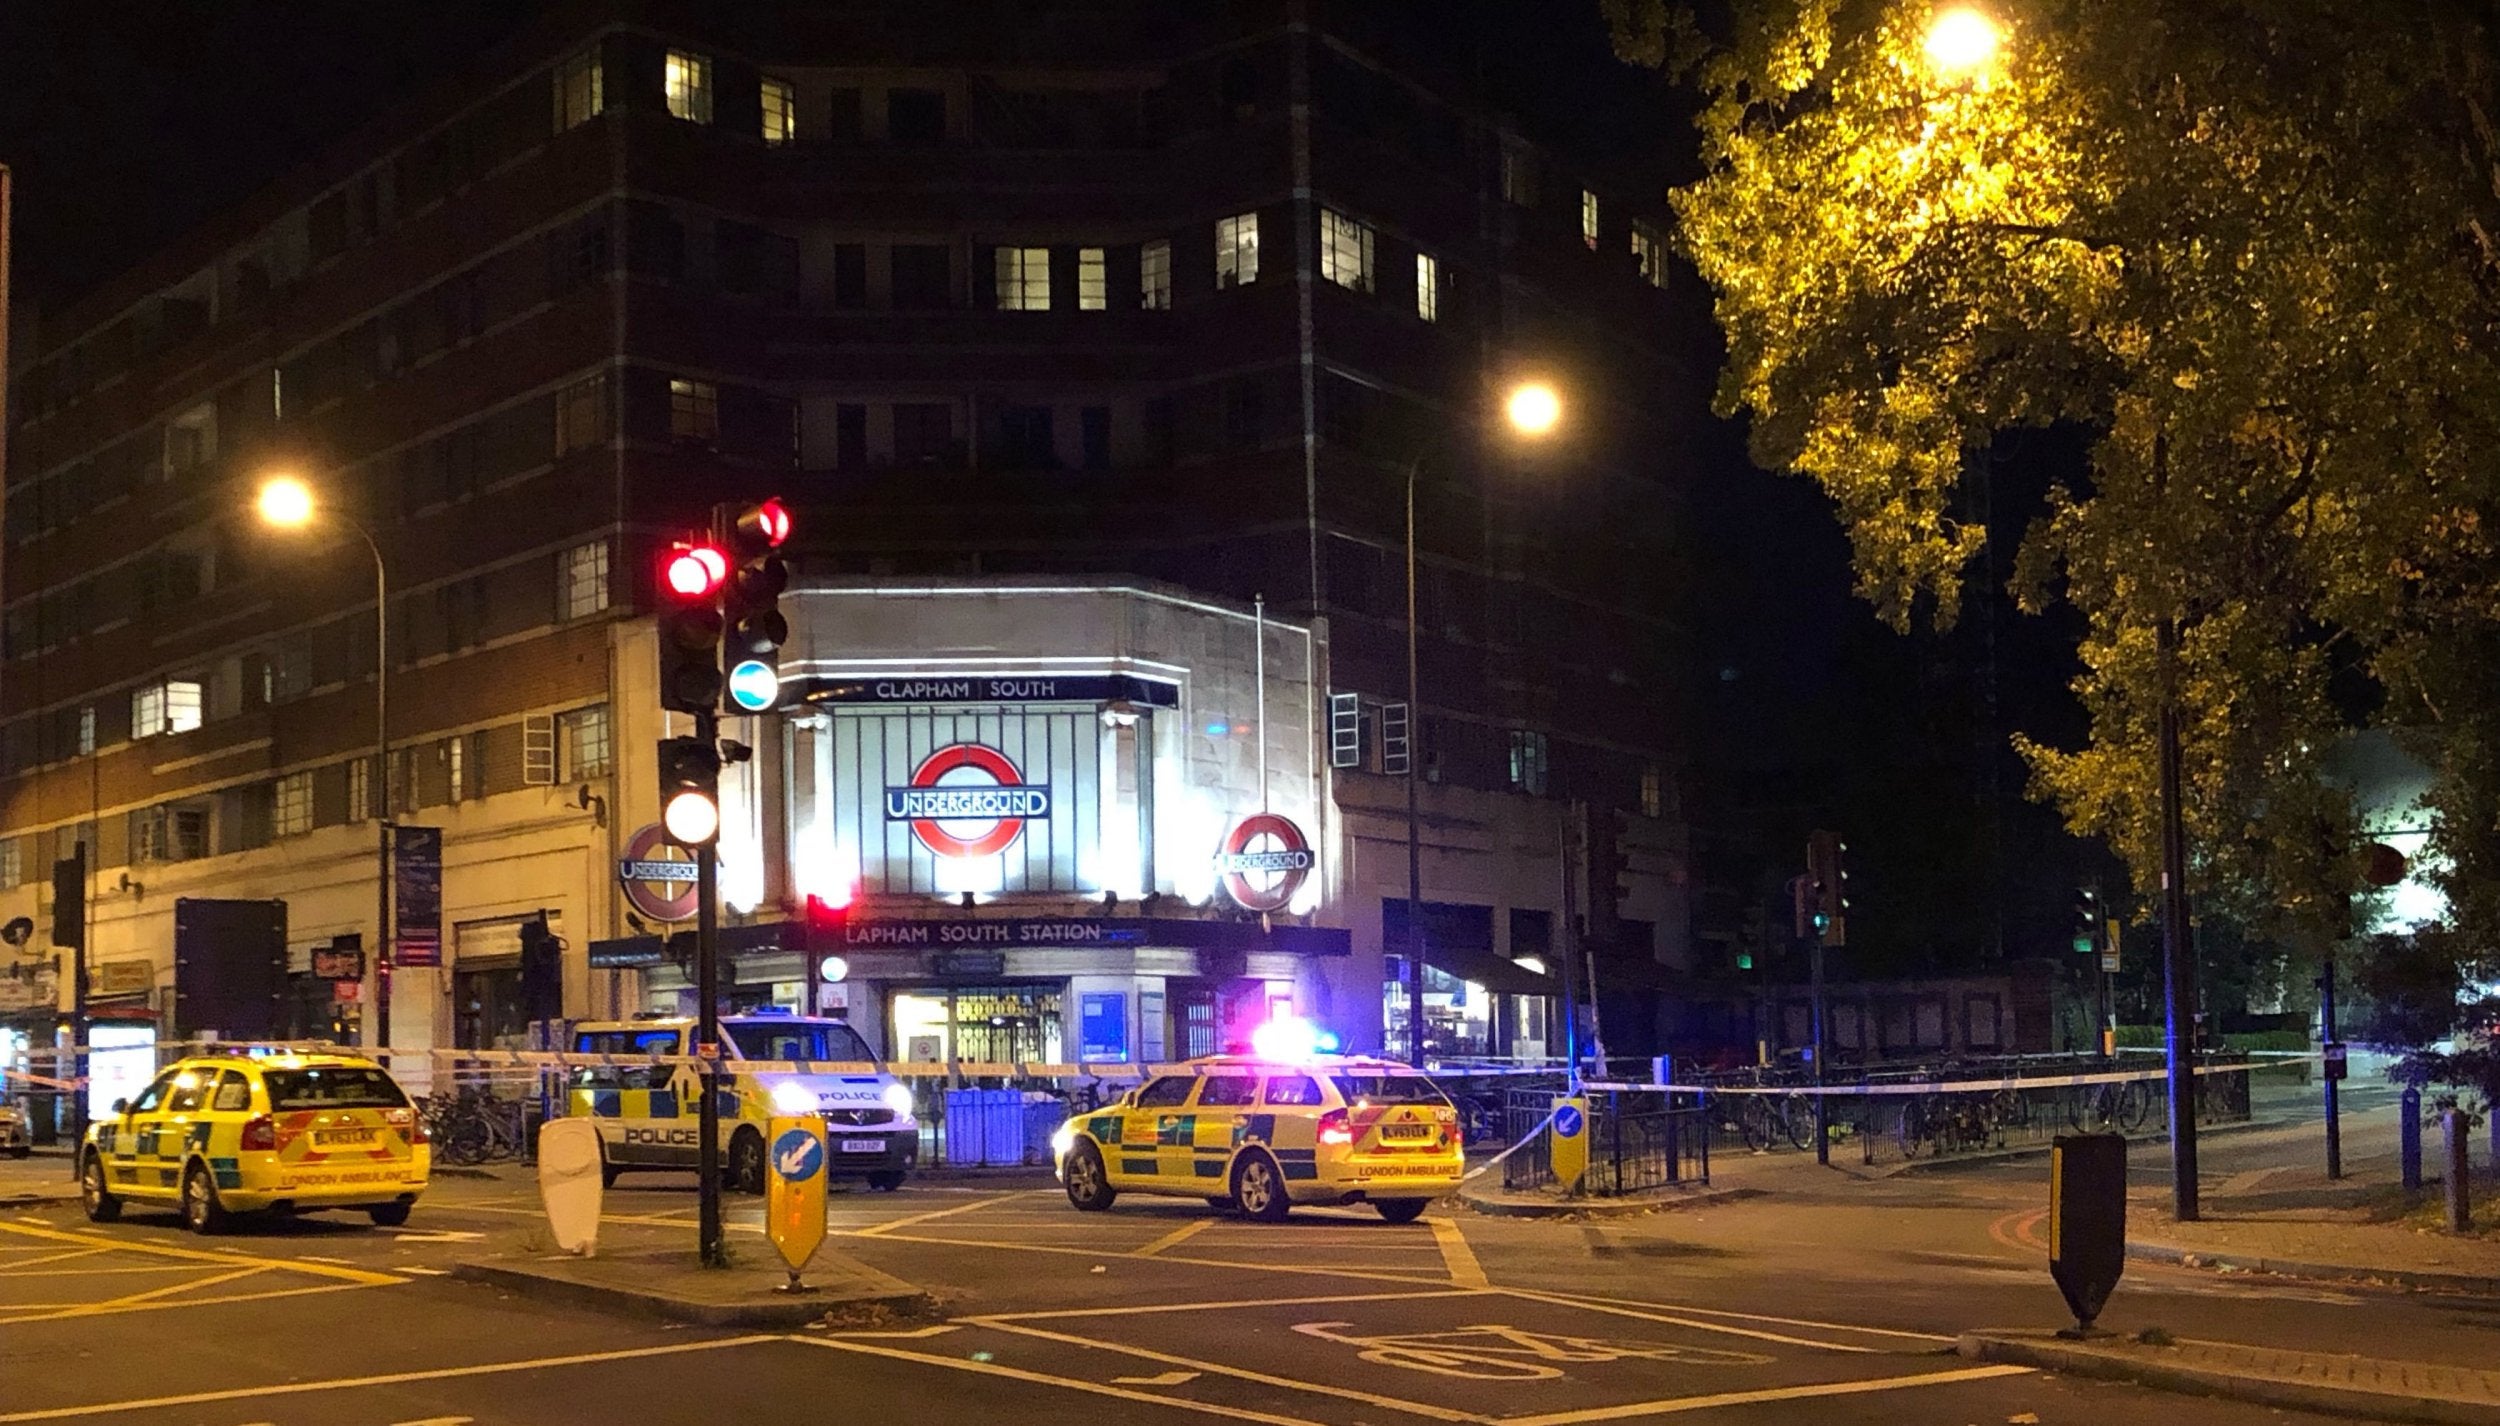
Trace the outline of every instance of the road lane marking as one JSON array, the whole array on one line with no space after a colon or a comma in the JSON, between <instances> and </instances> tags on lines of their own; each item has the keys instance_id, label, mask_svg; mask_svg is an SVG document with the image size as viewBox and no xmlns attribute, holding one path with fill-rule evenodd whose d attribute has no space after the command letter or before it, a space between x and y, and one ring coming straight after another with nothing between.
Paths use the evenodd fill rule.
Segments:
<instances>
[{"instance_id":1,"label":"road lane marking","mask_svg":"<svg viewBox=\"0 0 2500 1426\"><path fill-rule=\"evenodd\" d=\"M348 1267L230 1252L180 1248L142 1239L118 1239L99 1235L12 1224L0 1224L0 1231L84 1246L96 1246L183 1260L231 1266L245 1265L272 1266L300 1273L331 1277L363 1285L392 1285L405 1280L394 1275Z\"/></svg>"},{"instance_id":2,"label":"road lane marking","mask_svg":"<svg viewBox=\"0 0 2500 1426\"><path fill-rule=\"evenodd\" d=\"M1873 1348L1824 1341L1700 1320L1650 1309L1643 1310L1591 1301L1575 1301L1569 1297L1527 1289L1496 1287L1491 1292L1552 1305L1570 1306L1589 1311L1624 1316L1706 1331L1776 1343L1845 1353L1876 1354Z\"/></svg>"},{"instance_id":3,"label":"road lane marking","mask_svg":"<svg viewBox=\"0 0 2500 1426\"><path fill-rule=\"evenodd\" d=\"M182 1292L210 1288L268 1271L267 1267L253 1266L137 1292L91 1304L98 1312L109 1312L131 1304L144 1302Z\"/></svg>"},{"instance_id":4,"label":"road lane marking","mask_svg":"<svg viewBox=\"0 0 2500 1426\"><path fill-rule=\"evenodd\" d=\"M704 1342L686 1342L543 1358L410 1371L308 1382L294 1382L0 1414L0 1426L14 1426L18 1423L104 1417L122 1413L230 1401L470 1377L719 1350L776 1341L798 1340L777 1334L756 1334Z\"/></svg>"},{"instance_id":5,"label":"road lane marking","mask_svg":"<svg viewBox=\"0 0 2500 1426\"><path fill-rule=\"evenodd\" d=\"M1178 1245L1214 1226L1215 1219L1199 1219L1185 1224L1157 1238L1143 1247L1136 1249L1133 1255L1140 1257L1151 1257L1167 1249Z\"/></svg>"},{"instance_id":6,"label":"road lane marking","mask_svg":"<svg viewBox=\"0 0 2500 1426\"><path fill-rule=\"evenodd\" d=\"M919 1340L947 1334L960 1330L958 1324L947 1323L906 1330L833 1331L825 1334L847 1338L901 1340Z\"/></svg>"},{"instance_id":7,"label":"road lane marking","mask_svg":"<svg viewBox=\"0 0 2500 1426\"><path fill-rule=\"evenodd\" d=\"M947 1208L899 1218L854 1231L858 1236L871 1237L883 1236L897 1229L914 1226L1012 1202L1014 1195L1009 1195L979 1200Z\"/></svg>"},{"instance_id":8,"label":"road lane marking","mask_svg":"<svg viewBox=\"0 0 2500 1426\"><path fill-rule=\"evenodd\" d=\"M1261 1423L1265 1426L1324 1426L1316 1421L1183 1398L1160 1395L1102 1383L1056 1376L992 1362L936 1357L862 1342L815 1337L786 1338L824 1348L874 1355L951 1370L1041 1384L1172 1409ZM0 1417L0 1423L8 1423L12 1418Z\"/></svg>"},{"instance_id":9,"label":"road lane marking","mask_svg":"<svg viewBox=\"0 0 2500 1426\"><path fill-rule=\"evenodd\" d=\"M1380 1395L1356 1389L1274 1375L1242 1367L1187 1357L1114 1341L1088 1338L1025 1325L987 1321L974 1324L993 1330L1023 1335L1076 1347L1097 1349L1135 1357L1173 1367L1180 1367L1304 1393L1324 1395L1442 1421L1489 1426L1496 1418L1469 1412Z\"/></svg>"},{"instance_id":10,"label":"road lane marking","mask_svg":"<svg viewBox=\"0 0 2500 1426\"><path fill-rule=\"evenodd\" d=\"M25 1250L39 1252L39 1256L11 1259L5 1267L0 1267L0 1276L18 1276L37 1266L84 1257L99 1255L111 1250L105 1248L93 1247L46 1253L42 1253L40 1245L27 1245Z\"/></svg>"},{"instance_id":11,"label":"road lane marking","mask_svg":"<svg viewBox=\"0 0 2500 1426\"><path fill-rule=\"evenodd\" d=\"M1490 1286L1488 1279L1456 1222L1445 1217L1428 1220L1445 1266L1449 1272L1452 1282L1462 1287L1482 1289Z\"/></svg>"},{"instance_id":12,"label":"road lane marking","mask_svg":"<svg viewBox=\"0 0 2500 1426\"><path fill-rule=\"evenodd\" d=\"M1445 1288L1421 1292L1344 1294L1287 1298L1241 1299L1170 1304L1153 1304L1095 1308L1046 1310L989 1314L964 1321L986 1324L1020 1321L1052 1320L1305 1305L1397 1301L1478 1295L1474 1290Z\"/></svg>"},{"instance_id":13,"label":"road lane marking","mask_svg":"<svg viewBox=\"0 0 2500 1426\"><path fill-rule=\"evenodd\" d=\"M1174 1370L1152 1376L1116 1377L1111 1380L1116 1384L1163 1387L1182 1385L1203 1375L1199 1372Z\"/></svg>"},{"instance_id":14,"label":"road lane marking","mask_svg":"<svg viewBox=\"0 0 2500 1426\"><path fill-rule=\"evenodd\" d=\"M1541 1416L1505 1418L1501 1426L1579 1426L1588 1423L1764 1403L1859 1394L1957 1383L2034 1372L2033 1368L2005 1365L1994 1365L1915 1375L1712 1394L1555 1413Z\"/></svg>"},{"instance_id":15,"label":"road lane marking","mask_svg":"<svg viewBox=\"0 0 2500 1426\"><path fill-rule=\"evenodd\" d=\"M1951 1335L1908 1330L1863 1326L1836 1322L1751 1313L1674 1303L1658 1303L1601 1296L1547 1291L1547 1296L1577 1305L1607 1304L1612 1306L1661 1309L1702 1316L1893 1337L1924 1342L1952 1342L1958 1339Z\"/></svg>"},{"instance_id":16,"label":"road lane marking","mask_svg":"<svg viewBox=\"0 0 2500 1426\"><path fill-rule=\"evenodd\" d=\"M1150 1261L1159 1264L1172 1263L1260 1272L1339 1277L1370 1281L1438 1286L1447 1280L1436 1276L1330 1267L1244 1262L1196 1257L1160 1256ZM1131 1257L1127 1251L1114 1248L1067 1247L1000 1240L961 1239L893 1233L878 1236L878 1241L953 1247L963 1247L1083 1257L1099 1262ZM829 1236L854 1237L868 1236L861 1230L832 1231Z\"/></svg>"},{"instance_id":17,"label":"road lane marking","mask_svg":"<svg viewBox=\"0 0 2500 1426\"><path fill-rule=\"evenodd\" d=\"M0 1326L24 1326L65 1319L238 1303L310 1295L361 1290L365 1284L331 1282L310 1286L182 1299L160 1299L137 1303L85 1304L75 1309L18 1316L0 1316Z\"/></svg>"}]
</instances>

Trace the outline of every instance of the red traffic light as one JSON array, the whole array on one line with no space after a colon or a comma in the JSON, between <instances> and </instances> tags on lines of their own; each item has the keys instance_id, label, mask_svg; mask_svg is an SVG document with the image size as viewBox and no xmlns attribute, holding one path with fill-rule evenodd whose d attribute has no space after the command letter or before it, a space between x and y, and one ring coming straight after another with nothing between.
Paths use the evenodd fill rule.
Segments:
<instances>
[{"instance_id":1,"label":"red traffic light","mask_svg":"<svg viewBox=\"0 0 2500 1426\"><path fill-rule=\"evenodd\" d=\"M785 505L777 498L770 498L751 508L739 517L737 527L741 534L751 539L760 539L766 548L777 548L785 542L791 530L791 517Z\"/></svg>"},{"instance_id":2,"label":"red traffic light","mask_svg":"<svg viewBox=\"0 0 2500 1426\"><path fill-rule=\"evenodd\" d=\"M726 578L728 570L727 560L720 550L707 545L679 545L664 564L664 579L667 590L682 598L694 599L707 597L715 593Z\"/></svg>"}]
</instances>

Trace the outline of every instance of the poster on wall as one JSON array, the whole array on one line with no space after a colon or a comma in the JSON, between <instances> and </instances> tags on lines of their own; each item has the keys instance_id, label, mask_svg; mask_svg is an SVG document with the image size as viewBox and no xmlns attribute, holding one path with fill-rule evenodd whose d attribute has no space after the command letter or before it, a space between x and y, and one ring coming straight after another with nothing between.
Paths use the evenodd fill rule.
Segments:
<instances>
[{"instance_id":1,"label":"poster on wall","mask_svg":"<svg viewBox=\"0 0 2500 1426\"><path fill-rule=\"evenodd\" d=\"M1127 1012L1127 994L1118 992L1088 992L1081 995L1081 1016L1080 1059L1084 1061L1126 1061L1129 1056Z\"/></svg>"},{"instance_id":2,"label":"poster on wall","mask_svg":"<svg viewBox=\"0 0 2500 1426\"><path fill-rule=\"evenodd\" d=\"M400 826L391 829L394 882L394 910L391 943L396 963L405 966L438 966L442 959L442 829L438 827Z\"/></svg>"}]
</instances>

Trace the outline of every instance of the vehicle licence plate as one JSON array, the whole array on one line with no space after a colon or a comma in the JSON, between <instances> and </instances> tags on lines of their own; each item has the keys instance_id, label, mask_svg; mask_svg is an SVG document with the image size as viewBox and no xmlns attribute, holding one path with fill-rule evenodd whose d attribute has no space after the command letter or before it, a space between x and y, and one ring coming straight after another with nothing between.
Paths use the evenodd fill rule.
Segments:
<instances>
[{"instance_id":1,"label":"vehicle licence plate","mask_svg":"<svg viewBox=\"0 0 2500 1426\"><path fill-rule=\"evenodd\" d=\"M846 1153L880 1153L886 1148L885 1143L878 1139L846 1139L841 1141L840 1151Z\"/></svg>"},{"instance_id":2,"label":"vehicle licence plate","mask_svg":"<svg viewBox=\"0 0 2500 1426\"><path fill-rule=\"evenodd\" d=\"M1381 1136L1386 1139L1419 1140L1431 1138L1433 1130L1431 1125L1419 1123L1389 1123L1380 1126Z\"/></svg>"},{"instance_id":3,"label":"vehicle licence plate","mask_svg":"<svg viewBox=\"0 0 2500 1426\"><path fill-rule=\"evenodd\" d=\"M316 1129L312 1138L316 1147L329 1147L371 1144L377 1141L378 1131L371 1128Z\"/></svg>"}]
</instances>

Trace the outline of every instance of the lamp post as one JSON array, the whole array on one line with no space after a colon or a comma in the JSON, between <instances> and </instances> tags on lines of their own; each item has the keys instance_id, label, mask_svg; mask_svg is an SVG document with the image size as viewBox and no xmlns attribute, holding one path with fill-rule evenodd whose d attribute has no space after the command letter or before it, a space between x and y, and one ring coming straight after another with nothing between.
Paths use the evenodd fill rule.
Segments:
<instances>
[{"instance_id":1,"label":"lamp post","mask_svg":"<svg viewBox=\"0 0 2500 1426\"><path fill-rule=\"evenodd\" d=\"M1419 452L1406 466L1404 488L1406 629L1406 691L1408 754L1406 777L1406 831L1408 875L1404 953L1408 1008L1408 1059L1417 1070L1425 1064L1424 971L1420 861L1419 758L1420 731L1416 509L1417 480L1427 452ZM1504 403L1504 414L1513 432L1532 438L1549 435L1559 423L1562 403L1554 387L1542 382L1526 382L1513 387ZM1566 1045L1571 1044L1574 1013L1571 957L1567 950L1561 954L1565 992L1564 1016ZM1561 911L1567 922L1568 906Z\"/></svg>"},{"instance_id":2,"label":"lamp post","mask_svg":"<svg viewBox=\"0 0 2500 1426\"><path fill-rule=\"evenodd\" d=\"M368 799L377 816L377 914L374 953L375 981L373 1047L388 1050L391 1042L391 973L389 917L392 864L388 751L388 583L386 566L377 541L363 524L344 514L319 507L311 487L296 476L281 474L266 479L257 494L256 509L263 524L284 531L299 531L323 519L352 531L364 542L372 558L375 584L376 622L375 764Z\"/></svg>"}]
</instances>

